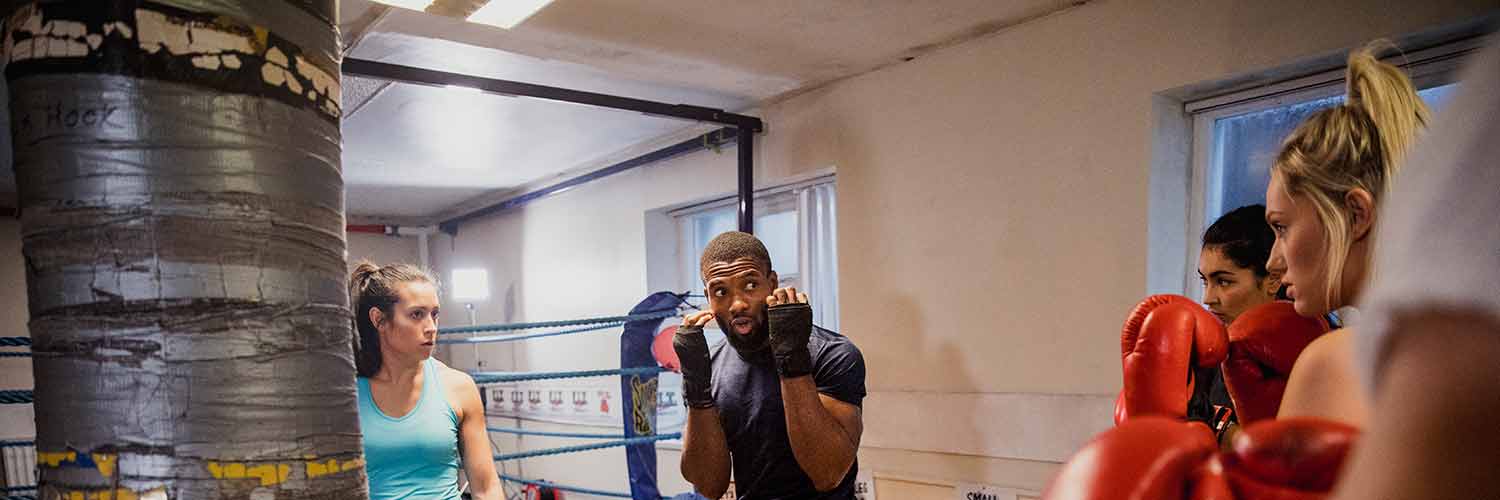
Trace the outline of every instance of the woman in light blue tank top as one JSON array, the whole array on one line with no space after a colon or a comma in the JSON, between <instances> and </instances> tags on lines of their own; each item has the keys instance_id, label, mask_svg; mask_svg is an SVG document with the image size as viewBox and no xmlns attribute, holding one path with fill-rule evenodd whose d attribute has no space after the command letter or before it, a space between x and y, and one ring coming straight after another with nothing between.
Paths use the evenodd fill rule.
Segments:
<instances>
[{"instance_id":1,"label":"woman in light blue tank top","mask_svg":"<svg viewBox=\"0 0 1500 500\"><path fill-rule=\"evenodd\" d=\"M476 385L468 375L443 365L431 357L437 336L438 299L434 281L425 272L404 263L380 267L362 261L351 274L350 290L359 342L356 354L358 405L371 500L424 499L459 500L458 472L461 464L469 481L469 490L475 499L500 500L502 495L489 444L482 405Z\"/></svg>"}]
</instances>

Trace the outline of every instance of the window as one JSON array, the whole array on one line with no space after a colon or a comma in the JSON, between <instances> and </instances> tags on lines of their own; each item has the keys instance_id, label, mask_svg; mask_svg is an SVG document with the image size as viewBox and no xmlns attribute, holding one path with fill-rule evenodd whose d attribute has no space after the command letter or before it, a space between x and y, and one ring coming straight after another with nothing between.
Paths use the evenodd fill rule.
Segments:
<instances>
[{"instance_id":1,"label":"window","mask_svg":"<svg viewBox=\"0 0 1500 500\"><path fill-rule=\"evenodd\" d=\"M1193 140L1191 183L1192 198L1188 221L1188 272L1183 278L1183 288L1190 297L1201 298L1202 291L1192 270L1196 269L1202 233L1221 215L1240 206L1265 203L1264 193L1270 178L1270 167L1284 139L1310 115L1343 102L1344 82L1342 68L1325 73L1186 104L1192 120ZM1455 72L1464 55L1475 49L1475 44L1461 42L1404 55L1403 65L1418 86L1419 94L1435 113L1441 113L1460 84L1454 82Z\"/></svg>"},{"instance_id":2,"label":"window","mask_svg":"<svg viewBox=\"0 0 1500 500\"><path fill-rule=\"evenodd\" d=\"M1224 213L1241 206L1265 203L1264 192L1270 178L1270 167L1284 139L1309 116L1321 110L1344 103L1342 95L1309 100L1252 111L1237 115L1213 118L1211 126L1211 148L1209 159L1204 221L1210 223ZM1450 83L1419 89L1419 94L1435 112L1441 111L1459 84Z\"/></svg>"},{"instance_id":3,"label":"window","mask_svg":"<svg viewBox=\"0 0 1500 500\"><path fill-rule=\"evenodd\" d=\"M783 287L799 287L799 241L795 193L787 191L763 197L756 197L755 234L766 246L774 267ZM679 219L680 237L685 257L681 276L685 277L684 289L702 289L702 283L698 281L699 265L697 258L716 235L738 229L738 215L737 204L731 199L729 205L719 203L687 213L673 213Z\"/></svg>"},{"instance_id":4,"label":"window","mask_svg":"<svg viewBox=\"0 0 1500 500\"><path fill-rule=\"evenodd\" d=\"M794 287L807 292L814 307L814 321L818 326L838 331L838 308L835 207L836 202L833 178L824 176L813 180L760 191L756 196L755 234L765 244L782 287ZM736 229L738 213L735 198L726 198L670 212L678 228L679 252L678 289L699 291L703 289L699 271L699 258L709 241L719 234Z\"/></svg>"}]
</instances>

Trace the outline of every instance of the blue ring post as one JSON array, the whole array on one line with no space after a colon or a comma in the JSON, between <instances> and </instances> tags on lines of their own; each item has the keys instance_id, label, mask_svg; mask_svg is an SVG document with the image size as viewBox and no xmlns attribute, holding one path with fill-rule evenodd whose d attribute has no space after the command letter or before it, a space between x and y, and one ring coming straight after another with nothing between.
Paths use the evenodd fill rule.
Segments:
<instances>
[{"instance_id":1,"label":"blue ring post","mask_svg":"<svg viewBox=\"0 0 1500 500\"><path fill-rule=\"evenodd\" d=\"M623 427L626 438L656 435L656 406L659 379L656 373L621 376ZM657 467L655 442L647 442L625 446L631 493L634 500L658 500L662 499L657 483ZM621 368L641 368L658 366L652 352L654 338L663 320L656 318L626 322L621 338ZM632 315L674 307L681 302L672 292L657 292L647 297L631 310Z\"/></svg>"}]
</instances>

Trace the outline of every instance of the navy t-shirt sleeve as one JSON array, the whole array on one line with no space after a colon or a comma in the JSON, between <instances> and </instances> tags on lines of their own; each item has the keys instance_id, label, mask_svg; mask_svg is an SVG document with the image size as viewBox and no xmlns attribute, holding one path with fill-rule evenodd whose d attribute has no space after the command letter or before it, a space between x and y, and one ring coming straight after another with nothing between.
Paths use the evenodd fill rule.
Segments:
<instances>
[{"instance_id":1,"label":"navy t-shirt sleeve","mask_svg":"<svg viewBox=\"0 0 1500 500\"><path fill-rule=\"evenodd\" d=\"M865 365L861 352L853 343L835 333L819 332L827 336L815 355L815 371L814 378L818 392L856 406L862 407L862 400L866 396L865 379Z\"/></svg>"}]
</instances>

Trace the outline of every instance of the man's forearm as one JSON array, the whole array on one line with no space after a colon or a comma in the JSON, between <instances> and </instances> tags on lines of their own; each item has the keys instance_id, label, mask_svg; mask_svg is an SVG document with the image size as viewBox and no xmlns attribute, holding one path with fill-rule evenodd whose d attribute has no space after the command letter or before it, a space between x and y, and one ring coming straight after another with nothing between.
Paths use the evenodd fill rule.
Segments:
<instances>
[{"instance_id":1,"label":"man's forearm","mask_svg":"<svg viewBox=\"0 0 1500 500\"><path fill-rule=\"evenodd\" d=\"M828 491L838 486L854 462L857 446L850 429L845 429L828 411L823 405L811 375L780 380L788 435L793 453L799 465L812 480L819 491Z\"/></svg>"},{"instance_id":2,"label":"man's forearm","mask_svg":"<svg viewBox=\"0 0 1500 500\"><path fill-rule=\"evenodd\" d=\"M684 478L694 485L698 493L710 498L719 498L727 490L730 477L731 460L717 408L688 408L688 420L684 430L684 444L680 466Z\"/></svg>"}]
</instances>

